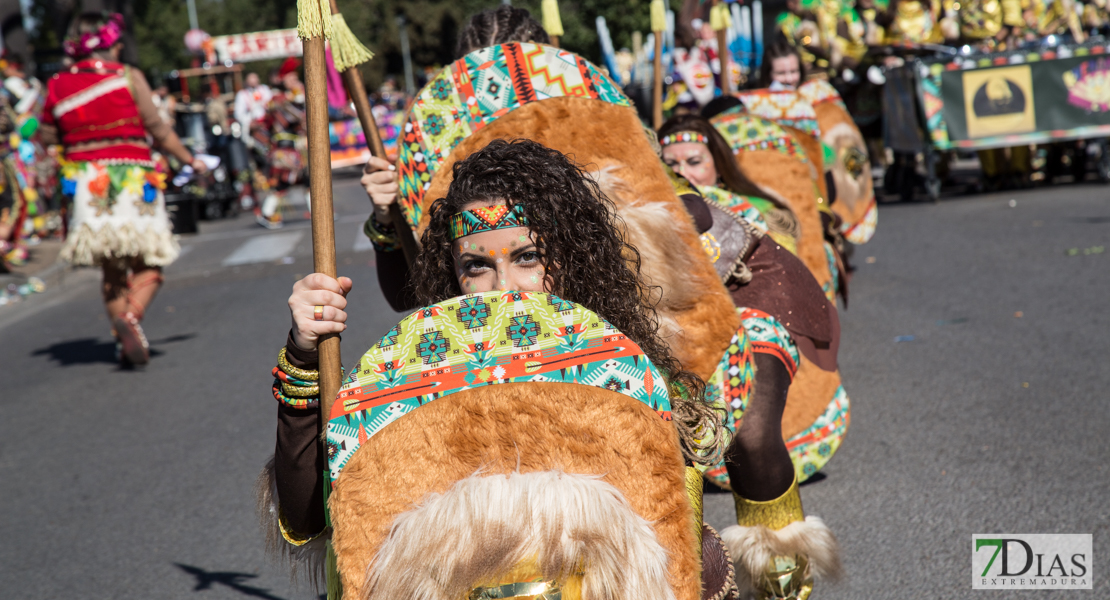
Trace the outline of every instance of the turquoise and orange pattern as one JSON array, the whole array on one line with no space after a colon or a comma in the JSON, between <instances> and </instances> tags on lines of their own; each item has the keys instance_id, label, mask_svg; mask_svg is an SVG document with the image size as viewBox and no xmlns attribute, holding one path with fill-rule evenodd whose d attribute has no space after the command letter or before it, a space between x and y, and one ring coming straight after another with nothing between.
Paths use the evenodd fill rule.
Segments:
<instances>
[{"instance_id":1,"label":"turquoise and orange pattern","mask_svg":"<svg viewBox=\"0 0 1110 600\"><path fill-rule=\"evenodd\" d=\"M617 85L592 64L574 53L549 46L531 43L510 43L486 48L470 53L440 71L417 95L401 133L397 166L399 174L399 201L410 225L416 228L422 213L423 196L436 172L457 145L484 126L528 103L559 97L582 97L624 106L632 105Z\"/></svg>"},{"instance_id":2,"label":"turquoise and orange pattern","mask_svg":"<svg viewBox=\"0 0 1110 600\"><path fill-rule=\"evenodd\" d=\"M592 311L551 294L493 291L451 299L419 310L402 320L365 354L346 379L334 403L326 428L329 469L332 483L359 447L390 423L428 403L462 391L495 384L561 382L592 386L623 394L646 404L666 420L672 419L666 379L636 344Z\"/></svg>"},{"instance_id":3,"label":"turquoise and orange pattern","mask_svg":"<svg viewBox=\"0 0 1110 600\"><path fill-rule=\"evenodd\" d=\"M809 162L801 146L794 140L793 136L774 121L748 113L741 107L735 107L712 118L711 122L727 141L735 154L745 151L776 150L784 153L805 163Z\"/></svg>"},{"instance_id":4,"label":"turquoise and orange pattern","mask_svg":"<svg viewBox=\"0 0 1110 600\"><path fill-rule=\"evenodd\" d=\"M511 207L502 204L493 206L479 207L461 212L452 216L449 222L449 241L455 241L468 235L495 230L528 226L528 221L523 212L523 204L515 204Z\"/></svg>"},{"instance_id":5,"label":"turquoise and orange pattern","mask_svg":"<svg viewBox=\"0 0 1110 600\"><path fill-rule=\"evenodd\" d=\"M842 386L839 386L824 412L810 427L787 440L786 445L791 457L799 483L809 479L828 463L843 441L850 423L850 407L849 400Z\"/></svg>"},{"instance_id":6,"label":"turquoise and orange pattern","mask_svg":"<svg viewBox=\"0 0 1110 600\"><path fill-rule=\"evenodd\" d=\"M873 196L870 201L869 206L862 219L858 222L854 224L845 223L841 228L841 232L844 236L844 239L853 244L860 245L867 243L874 235L877 225L877 201Z\"/></svg>"},{"instance_id":7,"label":"turquoise and orange pattern","mask_svg":"<svg viewBox=\"0 0 1110 600\"><path fill-rule=\"evenodd\" d=\"M773 355L781 360L788 370L792 379L795 375L800 361L800 354L797 346L788 330L772 315L754 308L743 307L739 309L744 329L751 341L753 352L759 352Z\"/></svg>"},{"instance_id":8,"label":"turquoise and orange pattern","mask_svg":"<svg viewBox=\"0 0 1110 600\"><path fill-rule=\"evenodd\" d=\"M752 392L754 379L754 366L752 345L742 325L731 340L717 367L706 383L706 400L726 412L725 424L734 434L738 431L743 414L749 404ZM719 486L728 488L729 484L727 471L723 461L712 467L698 466L705 476Z\"/></svg>"},{"instance_id":9,"label":"turquoise and orange pattern","mask_svg":"<svg viewBox=\"0 0 1110 600\"><path fill-rule=\"evenodd\" d=\"M813 105L795 90L773 91L766 89L758 89L741 92L736 95L743 103L749 113L770 119L782 125L797 128L812 136L820 138L821 134L816 115Z\"/></svg>"}]
</instances>

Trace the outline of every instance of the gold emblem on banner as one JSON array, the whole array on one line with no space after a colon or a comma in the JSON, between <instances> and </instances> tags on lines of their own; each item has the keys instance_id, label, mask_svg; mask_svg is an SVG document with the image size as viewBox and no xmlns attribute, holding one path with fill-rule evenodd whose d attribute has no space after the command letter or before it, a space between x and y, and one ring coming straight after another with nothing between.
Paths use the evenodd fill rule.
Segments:
<instances>
[{"instance_id":1,"label":"gold emblem on banner","mask_svg":"<svg viewBox=\"0 0 1110 600\"><path fill-rule=\"evenodd\" d=\"M1030 67L1023 65L1004 68L967 71L963 75L965 111L969 138L1025 133L1035 130L1034 97Z\"/></svg>"}]
</instances>

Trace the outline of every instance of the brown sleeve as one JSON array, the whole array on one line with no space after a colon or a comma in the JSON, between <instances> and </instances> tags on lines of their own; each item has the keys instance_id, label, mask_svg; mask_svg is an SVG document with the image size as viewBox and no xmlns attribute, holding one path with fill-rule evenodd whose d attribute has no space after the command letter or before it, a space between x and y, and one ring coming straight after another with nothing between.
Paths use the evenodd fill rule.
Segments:
<instances>
[{"instance_id":1,"label":"brown sleeve","mask_svg":"<svg viewBox=\"0 0 1110 600\"><path fill-rule=\"evenodd\" d=\"M132 91L145 127L155 139L158 146L187 165L193 161L193 156L184 146L169 124L162 120L152 100L153 94L149 85L142 73L135 69L128 69Z\"/></svg>"},{"instance_id":2,"label":"brown sleeve","mask_svg":"<svg viewBox=\"0 0 1110 600\"><path fill-rule=\"evenodd\" d=\"M279 505L287 525L293 532L305 537L317 534L324 529L323 474L325 453L321 452L319 407L317 401L304 408L294 408L279 402L277 434L275 453L275 480ZM286 347L287 359L298 368L314 369L317 365L316 352L307 352L296 347L289 336Z\"/></svg>"}]
</instances>

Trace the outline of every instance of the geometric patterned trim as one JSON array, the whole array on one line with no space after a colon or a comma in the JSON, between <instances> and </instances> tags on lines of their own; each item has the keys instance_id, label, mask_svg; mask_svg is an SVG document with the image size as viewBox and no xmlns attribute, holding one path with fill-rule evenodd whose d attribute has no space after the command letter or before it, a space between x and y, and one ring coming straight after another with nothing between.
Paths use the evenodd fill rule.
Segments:
<instances>
[{"instance_id":1,"label":"geometric patterned trim","mask_svg":"<svg viewBox=\"0 0 1110 600\"><path fill-rule=\"evenodd\" d=\"M792 135L772 120L748 113L741 107L735 107L712 118L711 122L727 141L735 154L745 151L777 150L808 165L809 161L800 145L795 141Z\"/></svg>"},{"instance_id":2,"label":"geometric patterned trim","mask_svg":"<svg viewBox=\"0 0 1110 600\"><path fill-rule=\"evenodd\" d=\"M454 298L416 311L400 322L366 353L345 380L335 400L325 429L329 470L333 486L356 449L391 423L426 404L465 390L497 384L560 382L593 386L629 396L651 407L666 421L672 418L666 380L637 344L590 310L551 294L493 291Z\"/></svg>"},{"instance_id":3,"label":"geometric patterned trim","mask_svg":"<svg viewBox=\"0 0 1110 600\"><path fill-rule=\"evenodd\" d=\"M741 309L741 316L745 330L751 341L754 352L770 354L780 359L787 368L791 378L795 377L800 359L800 353L788 330L773 316L757 309L745 307Z\"/></svg>"},{"instance_id":4,"label":"geometric patterned trim","mask_svg":"<svg viewBox=\"0 0 1110 600\"><path fill-rule=\"evenodd\" d=\"M496 205L476 208L459 212L451 217L449 223L449 238L452 242L475 233L528 226L528 222L524 214L523 204L514 204L511 208L505 205Z\"/></svg>"},{"instance_id":5,"label":"geometric patterned trim","mask_svg":"<svg viewBox=\"0 0 1110 600\"><path fill-rule=\"evenodd\" d=\"M787 440L786 444L793 463L799 484L811 477L827 464L838 449L846 435L850 422L850 402L843 387L839 385L823 414L818 417L810 427Z\"/></svg>"},{"instance_id":6,"label":"geometric patterned trim","mask_svg":"<svg viewBox=\"0 0 1110 600\"><path fill-rule=\"evenodd\" d=\"M576 54L549 46L531 43L508 43L472 52L441 70L416 96L403 127L398 144L399 203L410 225L415 228L423 212L424 196L434 175L458 144L485 126L528 103L559 97L582 97L623 106L632 105L618 86L595 66Z\"/></svg>"},{"instance_id":7,"label":"geometric patterned trim","mask_svg":"<svg viewBox=\"0 0 1110 600\"><path fill-rule=\"evenodd\" d=\"M815 109L812 104L796 91L772 91L768 89L747 90L737 95L750 113L773 120L782 125L798 128L810 135L820 138L821 133L817 122Z\"/></svg>"}]
</instances>

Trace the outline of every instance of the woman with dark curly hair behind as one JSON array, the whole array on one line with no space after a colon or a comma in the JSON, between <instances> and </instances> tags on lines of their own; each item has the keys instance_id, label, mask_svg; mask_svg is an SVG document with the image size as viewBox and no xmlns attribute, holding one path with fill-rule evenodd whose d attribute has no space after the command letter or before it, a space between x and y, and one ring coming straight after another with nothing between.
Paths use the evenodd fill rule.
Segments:
<instances>
[{"instance_id":1,"label":"woman with dark curly hair behind","mask_svg":"<svg viewBox=\"0 0 1110 600\"><path fill-rule=\"evenodd\" d=\"M502 290L552 293L597 313L639 345L670 383L675 425L688 461L715 462L729 440L714 436L721 418L703 399L704 382L682 368L658 335L657 317L645 300L654 294L641 280L639 252L626 242L611 202L602 194L594 181L564 155L530 140L495 141L454 166L453 179L445 198L438 199L430 208L430 222L422 237L422 249L411 271L415 299L421 307L466 294ZM318 447L319 416L316 407L295 408L279 403L278 443L275 454L275 476L278 496L287 525L297 533L313 535L324 528L322 481L323 456ZM336 279L314 273L295 283L289 303L293 324L286 347L286 357L296 368L315 369L317 340L323 335L346 330L346 296L353 284L349 278ZM468 233L464 223L473 215L490 208L503 215L497 228Z\"/></svg>"}]
</instances>

